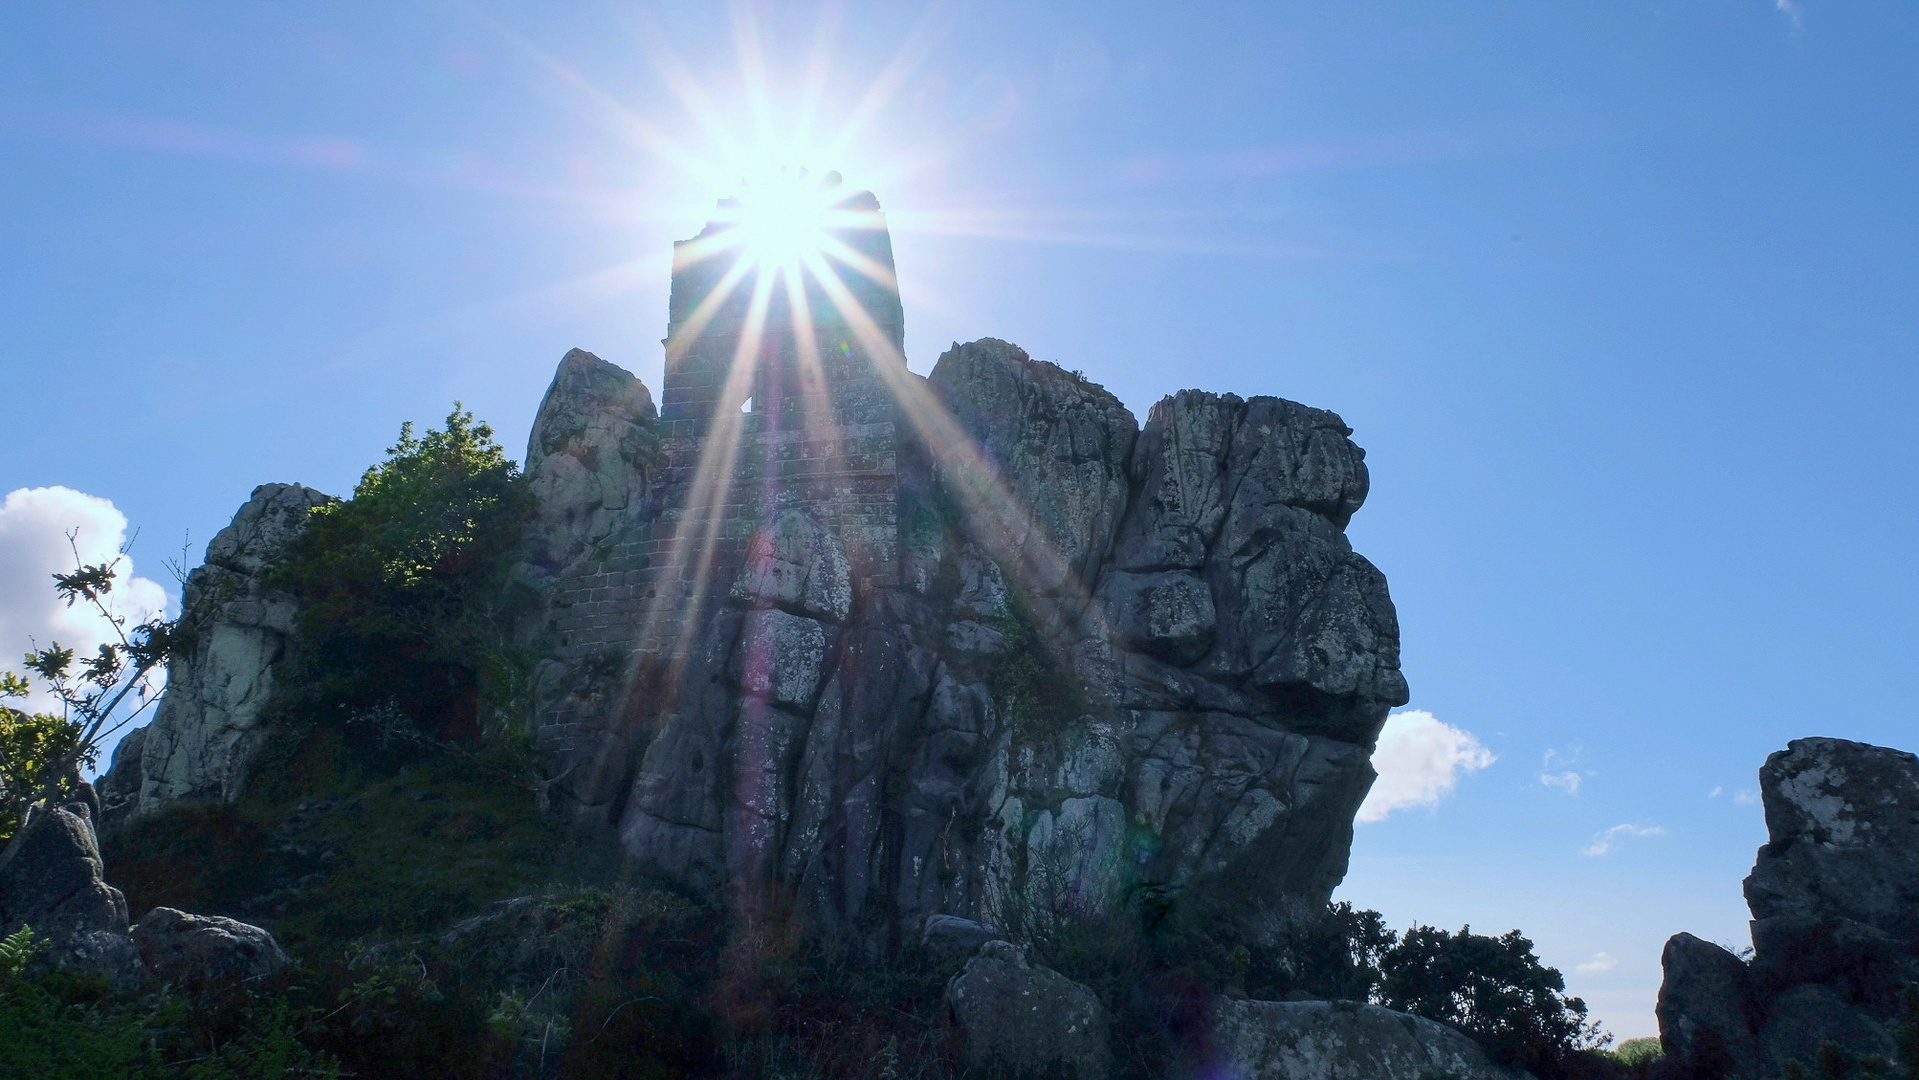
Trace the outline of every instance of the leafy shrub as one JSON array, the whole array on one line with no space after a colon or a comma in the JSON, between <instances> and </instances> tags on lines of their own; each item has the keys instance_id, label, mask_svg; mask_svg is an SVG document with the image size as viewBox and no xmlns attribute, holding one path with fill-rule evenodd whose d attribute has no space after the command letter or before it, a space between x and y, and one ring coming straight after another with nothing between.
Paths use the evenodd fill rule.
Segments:
<instances>
[{"instance_id":1,"label":"leafy shrub","mask_svg":"<svg viewBox=\"0 0 1919 1080\"><path fill-rule=\"evenodd\" d=\"M58 788L70 763L88 765L93 762L82 743L82 726L55 715L29 712L0 703L0 808L0 843L11 839L19 825L23 809L45 791ZM26 696L27 682L10 673L0 671L0 699Z\"/></svg>"},{"instance_id":2,"label":"leafy shrub","mask_svg":"<svg viewBox=\"0 0 1919 1080\"><path fill-rule=\"evenodd\" d=\"M1663 1057L1663 1047L1660 1037L1653 1036L1636 1038L1623 1041L1608 1054L1614 1061L1637 1074L1642 1074L1655 1062Z\"/></svg>"},{"instance_id":3,"label":"leafy shrub","mask_svg":"<svg viewBox=\"0 0 1919 1080\"><path fill-rule=\"evenodd\" d=\"M1532 943L1516 929L1498 937L1474 934L1465 926L1456 935L1427 925L1409 929L1382 957L1378 1002L1384 1006L1450 1024L1469 1034L1499 1062L1549 1078L1569 1069L1574 1054L1602 1046L1606 1040L1596 1022L1587 1022L1587 1007L1580 998L1563 996L1564 981L1558 970L1542 965L1533 954Z\"/></svg>"},{"instance_id":4,"label":"leafy shrub","mask_svg":"<svg viewBox=\"0 0 1919 1080\"><path fill-rule=\"evenodd\" d=\"M284 993L230 990L189 997L158 993L134 996L113 994L103 981L54 971L0 982L0 1077L98 1077L119 1080L277 1080L338 1077L338 1065L330 1056L301 1040L303 1013Z\"/></svg>"},{"instance_id":5,"label":"leafy shrub","mask_svg":"<svg viewBox=\"0 0 1919 1080\"><path fill-rule=\"evenodd\" d=\"M300 597L299 656L285 683L293 693L288 704L314 717L335 718L391 702L431 735L451 741L478 736L483 704L508 712L521 682L511 639L511 620L525 598L517 598L507 575L537 506L516 465L493 440L493 430L456 405L441 429L416 437L409 422L383 462L366 470L350 499L318 508L273 575L273 582Z\"/></svg>"}]
</instances>

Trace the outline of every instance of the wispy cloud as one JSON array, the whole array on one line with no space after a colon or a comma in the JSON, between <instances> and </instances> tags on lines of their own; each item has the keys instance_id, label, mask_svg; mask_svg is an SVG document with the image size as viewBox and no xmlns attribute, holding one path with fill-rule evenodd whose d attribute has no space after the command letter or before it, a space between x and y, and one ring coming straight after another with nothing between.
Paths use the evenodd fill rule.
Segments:
<instances>
[{"instance_id":1,"label":"wispy cloud","mask_svg":"<svg viewBox=\"0 0 1919 1080\"><path fill-rule=\"evenodd\" d=\"M1715 786L1708 794L1707 798L1716 798L1720 796L1724 790L1722 786Z\"/></svg>"},{"instance_id":2,"label":"wispy cloud","mask_svg":"<svg viewBox=\"0 0 1919 1080\"><path fill-rule=\"evenodd\" d=\"M1595 835L1594 842L1583 850L1583 854L1593 857L1605 856L1615 850L1625 840L1665 835L1665 830L1658 825L1646 826L1625 823L1609 828Z\"/></svg>"},{"instance_id":3,"label":"wispy cloud","mask_svg":"<svg viewBox=\"0 0 1919 1080\"><path fill-rule=\"evenodd\" d=\"M1595 954L1591 960L1577 965L1574 970L1580 974L1592 974L1614 970L1617 966L1617 960L1602 950Z\"/></svg>"},{"instance_id":4,"label":"wispy cloud","mask_svg":"<svg viewBox=\"0 0 1919 1080\"><path fill-rule=\"evenodd\" d=\"M1805 13L1803 7L1794 0L1775 0L1775 9L1787 18L1795 32L1803 31L1805 27Z\"/></svg>"},{"instance_id":5,"label":"wispy cloud","mask_svg":"<svg viewBox=\"0 0 1919 1080\"><path fill-rule=\"evenodd\" d=\"M1357 814L1359 823L1378 822L1396 810L1414 807L1432 807L1453 791L1462 775L1485 768L1498 759L1474 735L1442 722L1426 710L1408 710L1388 717L1371 760L1379 776Z\"/></svg>"},{"instance_id":6,"label":"wispy cloud","mask_svg":"<svg viewBox=\"0 0 1919 1080\"><path fill-rule=\"evenodd\" d=\"M1578 796L1583 780L1582 774L1574 768L1558 772L1553 771L1556 763L1570 765L1578 755L1577 751L1569 756L1550 749L1544 752L1539 780L1544 786L1560 789L1572 796Z\"/></svg>"},{"instance_id":7,"label":"wispy cloud","mask_svg":"<svg viewBox=\"0 0 1919 1080\"><path fill-rule=\"evenodd\" d=\"M1752 805L1759 801L1757 794L1750 790L1740 790L1734 796L1733 801L1739 805Z\"/></svg>"},{"instance_id":8,"label":"wispy cloud","mask_svg":"<svg viewBox=\"0 0 1919 1080\"><path fill-rule=\"evenodd\" d=\"M1582 781L1581 775L1573 770L1558 774L1542 773L1539 778L1541 783L1549 787L1559 788L1568 794L1576 796L1579 792Z\"/></svg>"}]
</instances>

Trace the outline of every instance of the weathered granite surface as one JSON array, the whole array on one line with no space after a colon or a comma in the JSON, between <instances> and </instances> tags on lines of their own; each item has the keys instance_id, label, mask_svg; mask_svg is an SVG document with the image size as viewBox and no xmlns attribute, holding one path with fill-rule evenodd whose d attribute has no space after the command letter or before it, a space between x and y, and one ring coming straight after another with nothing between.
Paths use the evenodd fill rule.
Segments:
<instances>
[{"instance_id":1,"label":"weathered granite surface","mask_svg":"<svg viewBox=\"0 0 1919 1080\"><path fill-rule=\"evenodd\" d=\"M93 809L86 801L77 801L45 811L11 862L0 873L0 937L27 926L49 943L42 960L55 966L102 974L123 986L137 983L141 975L140 961L128 937L128 909L123 894L102 879L103 866L92 821Z\"/></svg>"},{"instance_id":2,"label":"weathered granite surface","mask_svg":"<svg viewBox=\"0 0 1919 1080\"><path fill-rule=\"evenodd\" d=\"M1824 1047L1900 1063L1893 1028L1904 993L1919 991L1919 756L1833 737L1794 740L1767 759L1759 778L1769 836L1744 887L1752 914L1753 948L1750 962L1687 934L1676 935L1666 946L1658 1015L1666 1056L1662 1068L1674 1077L1781 1077L1792 1064L1813 1070Z\"/></svg>"},{"instance_id":3,"label":"weathered granite surface","mask_svg":"<svg viewBox=\"0 0 1919 1080\"><path fill-rule=\"evenodd\" d=\"M1367 495L1365 457L1338 416L1281 399L1183 391L1156 404L1142 424L1100 385L992 338L952 347L925 379L905 369L898 299L885 274L866 271L849 293L876 321L847 317L834 297L809 293L810 329L780 300L765 314L756 371L733 377L753 316L742 295L708 306L700 298L721 276L687 244L677 256L664 397L659 407L635 377L578 349L563 358L530 434L526 476L544 504L518 577L546 598L519 633L539 653L532 716L556 807L616 842L633 862L745 913L788 913L810 932L887 950L911 941L930 915L981 921L1028 941L1068 918L1100 917L1145 889L1200 905L1255 938L1271 932L1293 906L1322 904L1345 873L1354 813L1373 779L1369 753L1388 709L1408 699L1384 576L1351 548L1343 528ZM325 496L279 485L263 488L215 543L196 581L234 590L221 628L176 668L158 720L129 742L107 783L139 812L185 798L233 798L293 612L259 586L257 569ZM890 274L892 253L875 200L861 192L846 203L874 220L848 240Z\"/></svg>"},{"instance_id":4,"label":"weathered granite surface","mask_svg":"<svg viewBox=\"0 0 1919 1080\"><path fill-rule=\"evenodd\" d=\"M208 546L204 563L189 574L182 593L186 610L212 610L190 648L169 663L167 686L151 724L129 733L116 748L111 768L101 783L104 820L109 823L181 801L232 801L239 796L250 760L264 736L260 721L274 684L274 667L286 654L298 606L292 597L265 584L266 573L304 526L311 510L335 499L298 483L261 485Z\"/></svg>"},{"instance_id":5,"label":"weathered granite surface","mask_svg":"<svg viewBox=\"0 0 1919 1080\"><path fill-rule=\"evenodd\" d=\"M964 1040L964 1061L995 1075L1073 1077L1079 1080L1103 1080L1112 1074L1111 1020L1104 1006L1089 989L1043 966L1029 963L1024 949L1007 941L988 941L947 985L944 997Z\"/></svg>"},{"instance_id":6,"label":"weathered granite surface","mask_svg":"<svg viewBox=\"0 0 1919 1080\"><path fill-rule=\"evenodd\" d=\"M130 930L131 938L149 978L190 988L250 982L270 977L285 969L291 962L270 933L259 927L225 917L199 915L159 906L146 913Z\"/></svg>"},{"instance_id":7,"label":"weathered granite surface","mask_svg":"<svg viewBox=\"0 0 1919 1080\"><path fill-rule=\"evenodd\" d=\"M1398 666L1396 619L1380 573L1351 549L1341 530L1367 489L1363 456L1335 415L1276 399L1184 392L1157 405L1143 427L1103 388L991 339L950 350L920 387L914 408L939 410L971 444L963 456L902 439L897 485L898 573L885 581L858 570L874 545L825 507L772 498L728 511L757 518L741 560L712 574L706 607L666 654L640 649L550 664L546 684L591 687L548 713L575 763L564 787L577 814L613 828L632 857L704 892L793 903L815 928L899 940L932 913L978 918L1030 935L1058 917L1106 911L1141 882L1172 885L1257 931L1291 901L1322 902L1343 875L1354 811L1372 780L1368 751L1387 710L1407 697ZM563 573L557 620L593 603L598 621L638 623L659 616L643 571L628 592L567 598ZM645 513L608 517L589 543L612 548L666 531Z\"/></svg>"},{"instance_id":8,"label":"weathered granite surface","mask_svg":"<svg viewBox=\"0 0 1919 1080\"><path fill-rule=\"evenodd\" d=\"M1438 1076L1458 1080L1520 1080L1527 1075L1498 1065L1470 1038L1445 1025L1378 1006L1351 1002L1302 1001L1286 1002L1221 999L1212 1012L1213 1070L1204 1074L1229 1076L1242 1080L1430 1080Z\"/></svg>"}]
</instances>

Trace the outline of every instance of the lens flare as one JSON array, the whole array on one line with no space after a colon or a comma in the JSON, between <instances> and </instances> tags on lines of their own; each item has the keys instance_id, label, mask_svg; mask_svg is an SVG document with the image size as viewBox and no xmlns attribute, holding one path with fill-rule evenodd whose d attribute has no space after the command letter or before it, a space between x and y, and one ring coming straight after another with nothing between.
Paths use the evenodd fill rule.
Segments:
<instances>
[{"instance_id":1,"label":"lens flare","mask_svg":"<svg viewBox=\"0 0 1919 1080\"><path fill-rule=\"evenodd\" d=\"M832 230L855 226L853 217L835 206L843 196L840 173L830 172L815 179L806 168L780 167L763 169L742 181L737 194L722 201L715 222L728 227L721 235L721 244L738 249L738 258L749 267L778 270L791 276L816 255L833 247Z\"/></svg>"}]
</instances>

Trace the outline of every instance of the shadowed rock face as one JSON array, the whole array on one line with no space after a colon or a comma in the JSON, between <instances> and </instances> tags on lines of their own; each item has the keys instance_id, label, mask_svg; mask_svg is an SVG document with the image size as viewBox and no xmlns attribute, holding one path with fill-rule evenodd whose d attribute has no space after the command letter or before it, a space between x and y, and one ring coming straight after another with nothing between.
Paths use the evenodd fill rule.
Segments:
<instances>
[{"instance_id":1,"label":"shadowed rock face","mask_svg":"<svg viewBox=\"0 0 1919 1080\"><path fill-rule=\"evenodd\" d=\"M1103 1080L1111 1074L1110 1016L1091 990L1043 966L1030 964L1022 948L1005 941L989 941L946 986L945 999L963 1036L965 1061L976 1068L1022 1076L1070 1076L1082 1080Z\"/></svg>"},{"instance_id":2,"label":"shadowed rock face","mask_svg":"<svg viewBox=\"0 0 1919 1080\"><path fill-rule=\"evenodd\" d=\"M284 656L294 630L297 602L289 595L265 585L265 574L304 526L313 508L335 501L332 497L299 484L264 484L207 547L205 563L188 574L182 603L190 610L212 605L214 615L187 651L169 663L167 687L151 724L128 734L116 748L111 769L100 785L106 822L153 811L176 801L231 801L238 797L251 757L264 735L260 722L274 683L274 667Z\"/></svg>"},{"instance_id":3,"label":"shadowed rock face","mask_svg":"<svg viewBox=\"0 0 1919 1080\"><path fill-rule=\"evenodd\" d=\"M48 941L48 950L43 959L52 965L103 974L123 986L138 983L141 963L128 937L128 911L122 892L105 883L89 804L76 801L64 807L47 809L12 861L0 873L0 937L26 926Z\"/></svg>"},{"instance_id":4,"label":"shadowed rock face","mask_svg":"<svg viewBox=\"0 0 1919 1080\"><path fill-rule=\"evenodd\" d=\"M610 535L619 519L646 516L653 481L649 467L657 449L657 412L648 389L628 372L576 348L565 355L540 406L526 457L529 484L547 511L535 523L530 566L544 577L555 574L587 555L592 544Z\"/></svg>"},{"instance_id":5,"label":"shadowed rock face","mask_svg":"<svg viewBox=\"0 0 1919 1080\"><path fill-rule=\"evenodd\" d=\"M1919 759L1910 753L1839 739L1797 739L1768 758L1759 775L1769 836L1744 887L1753 918L1753 952L1749 964L1720 947L1680 933L1666 946L1658 1015L1671 1076L1755 1078L1782 1074L1790 1062L1811 1069L1826 1045L1860 1056L1899 1057L1891 1029L1903 992L1919 986Z\"/></svg>"},{"instance_id":6,"label":"shadowed rock face","mask_svg":"<svg viewBox=\"0 0 1919 1080\"><path fill-rule=\"evenodd\" d=\"M288 967L290 961L270 933L258 927L224 917L197 915L159 906L148 912L131 930L131 939L150 978L190 989L265 979Z\"/></svg>"},{"instance_id":7,"label":"shadowed rock face","mask_svg":"<svg viewBox=\"0 0 1919 1080\"><path fill-rule=\"evenodd\" d=\"M580 819L606 824L633 858L695 889L753 909L793 912L812 930L888 946L941 912L1038 935L1059 917L1107 912L1140 885L1167 886L1260 933L1293 902L1323 902L1344 874L1354 812L1371 784L1370 747L1389 708L1405 701L1394 612L1382 576L1348 545L1342 529L1366 493L1364 457L1336 415L1277 399L1183 392L1156 405L1142 431L1122 404L1094 383L991 339L949 350L903 412L937 408L969 443L964 453L923 443L903 418L889 472L892 531L876 538L870 513L851 526L841 498L761 483L729 507L739 558L715 557L696 618L670 607L668 640L581 653L578 639L618 641L617 625L662 621L660 575L676 526L675 467L654 462L661 486L574 538L573 550L634 551L651 542L651 562L584 559L555 578L555 633L573 640L542 674L545 739L568 771L558 793ZM608 406L569 406L565 363L533 432L529 476L549 492L546 417ZM574 459L595 453L591 433L622 430L599 420L571 445ZM748 457L773 443L746 441L734 468L764 478ZM662 461L693 459L662 432ZM546 518L587 519L549 500Z\"/></svg>"},{"instance_id":8,"label":"shadowed rock face","mask_svg":"<svg viewBox=\"0 0 1919 1080\"><path fill-rule=\"evenodd\" d=\"M1496 1064L1470 1038L1443 1024L1375 1006L1351 1002L1222 1000L1213 1008L1212 1033L1220 1066L1218 1074L1253 1080L1428 1080L1437 1076L1461 1080L1520 1080L1528 1075Z\"/></svg>"},{"instance_id":9,"label":"shadowed rock face","mask_svg":"<svg viewBox=\"0 0 1919 1080\"><path fill-rule=\"evenodd\" d=\"M809 931L886 950L939 914L982 922L1029 941L1068 917L1100 918L1144 891L1197 904L1259 938L1294 905L1323 903L1345 873L1354 814L1373 780L1368 755L1388 709L1405 701L1395 614L1381 573L1351 549L1343 530L1367 494L1365 457L1337 415L1276 398L1184 391L1155 405L1143 425L1103 387L994 338L952 347L925 379L908 372L889 240L875 199L861 192L843 202L863 222L840 237L868 261L847 287L870 320L851 317L814 281L802 306L778 297L756 315L745 290L713 296L726 267L699 241L677 247L662 402L629 373L576 349L563 358L531 431L525 475L543 505L516 578L545 597L544 610L517 630L539 658L532 682L534 732L552 762L554 804L613 839L635 862L748 913L790 915ZM275 661L290 644L291 605L265 592L259 573L325 495L269 484L217 540L187 592L220 586L226 607L209 643L178 660L156 724L132 736L104 787L137 813L180 799L232 799L240 788Z\"/></svg>"},{"instance_id":10,"label":"shadowed rock face","mask_svg":"<svg viewBox=\"0 0 1919 1080\"><path fill-rule=\"evenodd\" d=\"M1184 391L1155 405L1143 426L1104 388L990 338L949 350L926 380L903 374L902 405L841 410L824 430L791 427L793 413L746 417L732 456L717 456L706 423L662 421L637 378L578 349L563 359L531 433L526 475L543 502L520 576L549 599L523 638L544 653L535 675L536 730L555 763L557 805L604 830L638 863L748 910L789 912L814 932L891 948L937 913L983 921L1030 940L1064 918L1102 916L1143 886L1188 899L1258 937L1296 903L1322 903L1344 875L1354 813L1373 779L1368 753L1389 708L1406 700L1394 613L1382 575L1350 547L1342 530L1367 492L1364 456L1336 415L1286 401ZM128 738L103 786L115 813L236 797L295 612L261 576L325 495L297 485L265 485L214 542L187 592L219 597L220 620L192 653L177 660L156 723Z\"/></svg>"}]
</instances>

